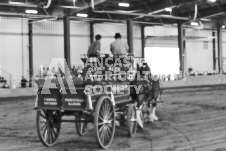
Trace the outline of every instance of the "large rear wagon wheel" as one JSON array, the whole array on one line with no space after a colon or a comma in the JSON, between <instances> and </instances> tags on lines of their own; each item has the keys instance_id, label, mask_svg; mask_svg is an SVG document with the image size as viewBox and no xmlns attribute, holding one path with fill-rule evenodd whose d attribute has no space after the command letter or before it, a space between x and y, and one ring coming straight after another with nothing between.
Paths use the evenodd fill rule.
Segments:
<instances>
[{"instance_id":1,"label":"large rear wagon wheel","mask_svg":"<svg viewBox=\"0 0 226 151\"><path fill-rule=\"evenodd\" d=\"M129 137L133 137L136 133L137 129L137 121L136 108L134 104L130 104L128 109L127 112L127 124Z\"/></svg>"},{"instance_id":2,"label":"large rear wagon wheel","mask_svg":"<svg viewBox=\"0 0 226 151\"><path fill-rule=\"evenodd\" d=\"M43 145L47 146L51 146L55 144L58 137L60 133L61 123L61 118L60 111L43 110L39 110L37 111L36 120L36 125L38 136L40 140L43 144Z\"/></svg>"},{"instance_id":3,"label":"large rear wagon wheel","mask_svg":"<svg viewBox=\"0 0 226 151\"><path fill-rule=\"evenodd\" d=\"M115 132L115 110L110 98L111 97L106 96L102 96L98 101L98 102L95 109L94 126L95 130L96 140L98 144L101 148L108 148L111 144L113 140Z\"/></svg>"}]
</instances>

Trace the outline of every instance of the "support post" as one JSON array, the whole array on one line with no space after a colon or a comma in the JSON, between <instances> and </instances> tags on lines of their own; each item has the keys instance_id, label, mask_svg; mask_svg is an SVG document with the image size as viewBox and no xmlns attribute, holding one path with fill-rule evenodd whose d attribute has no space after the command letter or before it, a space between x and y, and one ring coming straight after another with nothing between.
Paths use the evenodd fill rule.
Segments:
<instances>
[{"instance_id":1,"label":"support post","mask_svg":"<svg viewBox=\"0 0 226 151\"><path fill-rule=\"evenodd\" d=\"M92 22L90 22L90 44L94 42L94 25L93 27L94 23Z\"/></svg>"},{"instance_id":2,"label":"support post","mask_svg":"<svg viewBox=\"0 0 226 151\"><path fill-rule=\"evenodd\" d=\"M212 31L212 36L215 38L212 39L213 49L213 70L216 70L216 44L215 31Z\"/></svg>"},{"instance_id":3,"label":"support post","mask_svg":"<svg viewBox=\"0 0 226 151\"><path fill-rule=\"evenodd\" d=\"M71 63L70 58L71 58L70 53L70 19L69 15L65 15L63 18L64 28L64 57L66 61L65 68L65 75L68 75L69 71L67 69L69 68L70 71L71 67Z\"/></svg>"},{"instance_id":4,"label":"support post","mask_svg":"<svg viewBox=\"0 0 226 151\"><path fill-rule=\"evenodd\" d=\"M141 47L142 53L142 58L144 58L144 55L145 51L144 53L145 49L145 26L143 25L141 25L141 43L142 49Z\"/></svg>"},{"instance_id":5,"label":"support post","mask_svg":"<svg viewBox=\"0 0 226 151\"><path fill-rule=\"evenodd\" d=\"M28 40L29 44L29 87L32 87L33 69L33 29L32 31L33 27L32 25L33 25L31 20L29 20L28 23L28 38L29 42Z\"/></svg>"},{"instance_id":6,"label":"support post","mask_svg":"<svg viewBox=\"0 0 226 151\"><path fill-rule=\"evenodd\" d=\"M222 30L220 24L218 24L217 27L217 31L218 45L218 71L220 74L223 73L223 69L222 66L223 68L222 54Z\"/></svg>"},{"instance_id":7,"label":"support post","mask_svg":"<svg viewBox=\"0 0 226 151\"><path fill-rule=\"evenodd\" d=\"M178 40L179 54L180 68L180 73L181 71L183 76L184 73L184 48L183 44L184 46L183 39L183 29L182 22L180 21L178 21Z\"/></svg>"},{"instance_id":8,"label":"support post","mask_svg":"<svg viewBox=\"0 0 226 151\"><path fill-rule=\"evenodd\" d=\"M128 19L127 22L127 40L129 48L129 53L133 53L133 23L131 19Z\"/></svg>"},{"instance_id":9,"label":"support post","mask_svg":"<svg viewBox=\"0 0 226 151\"><path fill-rule=\"evenodd\" d=\"M183 59L183 73L184 75L187 71L186 72L187 68L187 61L186 57L187 59L186 54L186 42L184 36L185 38L185 30L183 27L183 36L182 34L183 38L183 54L182 52L183 56L182 55Z\"/></svg>"}]
</instances>

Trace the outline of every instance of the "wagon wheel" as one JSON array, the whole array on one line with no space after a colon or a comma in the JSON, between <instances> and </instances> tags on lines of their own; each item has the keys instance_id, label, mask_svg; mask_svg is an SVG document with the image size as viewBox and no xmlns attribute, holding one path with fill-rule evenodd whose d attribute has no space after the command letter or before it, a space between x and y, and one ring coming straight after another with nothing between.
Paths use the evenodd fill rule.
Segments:
<instances>
[{"instance_id":1,"label":"wagon wheel","mask_svg":"<svg viewBox=\"0 0 226 151\"><path fill-rule=\"evenodd\" d=\"M61 123L61 118L60 111L43 110L39 110L37 111L36 120L36 125L38 136L42 143L46 146L50 146L54 145L60 133Z\"/></svg>"},{"instance_id":2,"label":"wagon wheel","mask_svg":"<svg viewBox=\"0 0 226 151\"><path fill-rule=\"evenodd\" d=\"M102 96L98 101L97 105L96 105L94 121L94 125L96 136L96 140L98 144L101 148L108 148L111 144L114 136L115 130L115 111L112 103L110 97L106 96Z\"/></svg>"},{"instance_id":3,"label":"wagon wheel","mask_svg":"<svg viewBox=\"0 0 226 151\"><path fill-rule=\"evenodd\" d=\"M88 123L86 122L77 122L75 123L76 127L76 130L78 134L78 135L83 136L87 133L87 129ZM81 116L79 116L75 118L77 118L77 120L82 120L80 121L85 120L87 119Z\"/></svg>"},{"instance_id":4,"label":"wagon wheel","mask_svg":"<svg viewBox=\"0 0 226 151\"><path fill-rule=\"evenodd\" d=\"M128 109L127 112L127 124L129 136L132 137L136 134L137 128L137 119L136 121L137 117L136 112L136 108L134 104L130 104Z\"/></svg>"}]
</instances>

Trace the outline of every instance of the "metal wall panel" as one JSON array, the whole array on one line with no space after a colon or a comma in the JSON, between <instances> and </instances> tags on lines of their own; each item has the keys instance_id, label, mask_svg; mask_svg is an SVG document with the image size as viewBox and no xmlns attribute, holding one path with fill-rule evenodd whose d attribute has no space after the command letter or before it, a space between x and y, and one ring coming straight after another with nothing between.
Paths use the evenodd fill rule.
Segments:
<instances>
[{"instance_id":1,"label":"metal wall panel","mask_svg":"<svg viewBox=\"0 0 226 151\"><path fill-rule=\"evenodd\" d=\"M196 39L186 40L186 48L185 46L186 54L185 53L187 62L186 60L187 65L185 71L188 72L188 68L191 67L193 68L193 71L204 72L206 71L211 72L213 69L213 48L212 39L208 38L204 38L206 39ZM185 34L186 36L203 37L212 37L212 31L210 30L202 30L186 29L186 33ZM206 46L203 45L206 44Z\"/></svg>"},{"instance_id":2,"label":"metal wall panel","mask_svg":"<svg viewBox=\"0 0 226 151\"><path fill-rule=\"evenodd\" d=\"M33 40L34 62L34 75L38 75L39 73L40 66L42 65L45 67L49 67L49 66L51 62L52 58L63 58L64 56L64 51L63 30L63 22L61 21L47 21L45 22L34 23L33 26L33 30L34 36ZM80 55L82 54L86 54L88 47L90 43L89 32L89 23L87 22L78 22L72 21L70 22L71 44L71 62L72 66L75 65L80 65L83 63L80 59Z\"/></svg>"},{"instance_id":3,"label":"metal wall panel","mask_svg":"<svg viewBox=\"0 0 226 151\"><path fill-rule=\"evenodd\" d=\"M86 54L89 46L90 44L90 29L89 22L81 22L71 21L70 25L71 35L71 64L72 66L76 66L83 65L83 63L80 59L80 55L82 54Z\"/></svg>"},{"instance_id":4,"label":"metal wall panel","mask_svg":"<svg viewBox=\"0 0 226 151\"><path fill-rule=\"evenodd\" d=\"M42 65L46 68L49 67L51 62L52 58L63 58L64 56L64 50L63 31L63 22L61 21L46 21L44 22L39 22L33 23L33 55L34 61L34 75L39 75L40 66Z\"/></svg>"},{"instance_id":5,"label":"metal wall panel","mask_svg":"<svg viewBox=\"0 0 226 151\"><path fill-rule=\"evenodd\" d=\"M12 74L13 81L19 82L21 78L21 76L26 76L24 77L28 78L28 60L27 55L28 49L27 44L28 46L27 33L28 33L27 26L27 19L11 18L4 17L0 17L0 65L2 69ZM9 75L2 71L1 73L8 81L9 79Z\"/></svg>"}]
</instances>

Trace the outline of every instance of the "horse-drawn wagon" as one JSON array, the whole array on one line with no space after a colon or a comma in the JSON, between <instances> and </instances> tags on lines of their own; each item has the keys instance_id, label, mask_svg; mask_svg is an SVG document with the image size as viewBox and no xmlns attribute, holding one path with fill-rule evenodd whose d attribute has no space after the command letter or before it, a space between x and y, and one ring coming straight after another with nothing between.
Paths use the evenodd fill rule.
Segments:
<instances>
[{"instance_id":1,"label":"horse-drawn wagon","mask_svg":"<svg viewBox=\"0 0 226 151\"><path fill-rule=\"evenodd\" d=\"M54 145L60 133L61 125L62 122L74 122L78 135L82 136L86 134L87 130L87 123L93 123L94 125L95 135L97 144L102 148L108 148L112 142L115 132L116 119L120 112L128 128L128 132L129 136L134 136L137 128L137 122L136 107L130 93L131 87L130 88L131 76L128 71L131 69L132 56L129 56L117 59L113 57L105 56L104 57L94 58L82 58L84 65L82 80L76 77L71 76L69 77L58 77L54 79L40 79L35 81L39 86L35 105L35 109L37 109L36 121L37 131L39 138L44 145L49 146ZM75 120L67 120L62 118L65 116L74 116Z\"/></svg>"}]
</instances>

